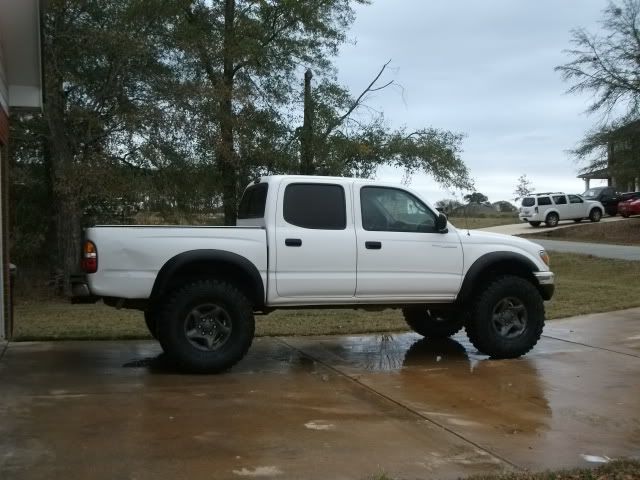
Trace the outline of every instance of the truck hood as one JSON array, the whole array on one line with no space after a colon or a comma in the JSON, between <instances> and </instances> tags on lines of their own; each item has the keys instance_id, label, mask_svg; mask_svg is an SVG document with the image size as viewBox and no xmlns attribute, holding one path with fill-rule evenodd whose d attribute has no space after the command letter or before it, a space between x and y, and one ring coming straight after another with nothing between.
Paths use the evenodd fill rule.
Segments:
<instances>
[{"instance_id":1,"label":"truck hood","mask_svg":"<svg viewBox=\"0 0 640 480\"><path fill-rule=\"evenodd\" d=\"M545 249L542 246L529 240L514 236L495 233L477 230L458 229L459 236L463 245L468 244L484 244L503 245L514 246L529 252L537 258L539 251Z\"/></svg>"}]
</instances>

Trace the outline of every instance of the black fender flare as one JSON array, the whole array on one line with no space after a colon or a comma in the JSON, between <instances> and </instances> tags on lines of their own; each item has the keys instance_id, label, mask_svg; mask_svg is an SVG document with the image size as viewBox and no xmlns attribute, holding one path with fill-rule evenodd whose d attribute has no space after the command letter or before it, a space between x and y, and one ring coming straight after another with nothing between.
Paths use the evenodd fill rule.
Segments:
<instances>
[{"instance_id":1,"label":"black fender flare","mask_svg":"<svg viewBox=\"0 0 640 480\"><path fill-rule=\"evenodd\" d=\"M482 274L495 265L508 263L521 270L525 270L531 273L539 271L539 269L533 261L521 254L509 251L497 251L484 254L475 261L468 270L464 278L458 295L456 301L458 303L463 303L469 299L473 292L476 281L480 278Z\"/></svg>"},{"instance_id":2,"label":"black fender flare","mask_svg":"<svg viewBox=\"0 0 640 480\"><path fill-rule=\"evenodd\" d=\"M150 296L152 302L159 298L167 289L170 285L173 278L183 267L211 262L217 262L238 268L252 280L250 299L258 309L265 305L265 290L263 281L257 268L251 261L240 255L228 251L212 249L200 249L183 252L173 257L164 264L157 274Z\"/></svg>"}]
</instances>

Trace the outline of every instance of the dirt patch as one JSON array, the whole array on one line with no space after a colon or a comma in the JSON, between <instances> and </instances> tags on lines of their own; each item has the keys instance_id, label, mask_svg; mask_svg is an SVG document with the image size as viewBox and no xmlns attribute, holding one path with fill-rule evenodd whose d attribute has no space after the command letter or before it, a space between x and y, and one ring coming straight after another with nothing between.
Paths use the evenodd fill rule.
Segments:
<instances>
[{"instance_id":1,"label":"dirt patch","mask_svg":"<svg viewBox=\"0 0 640 480\"><path fill-rule=\"evenodd\" d=\"M545 238L559 240L588 242L627 245L640 245L640 217L636 218L631 218L616 222L596 223L585 225L578 225L560 229L548 230L534 234L520 235L525 238L538 239Z\"/></svg>"},{"instance_id":2,"label":"dirt patch","mask_svg":"<svg viewBox=\"0 0 640 480\"><path fill-rule=\"evenodd\" d=\"M553 471L539 473L525 472L517 472L501 475L486 475L469 477L469 480L596 480L635 480L640 479L640 462L633 460L619 460L599 466L594 469L580 469Z\"/></svg>"}]
</instances>

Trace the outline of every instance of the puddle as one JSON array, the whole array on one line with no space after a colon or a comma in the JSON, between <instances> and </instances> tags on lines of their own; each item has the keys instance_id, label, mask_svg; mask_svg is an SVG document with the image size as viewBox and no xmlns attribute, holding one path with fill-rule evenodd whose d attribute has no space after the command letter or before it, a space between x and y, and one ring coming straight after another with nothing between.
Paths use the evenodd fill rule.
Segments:
<instances>
[{"instance_id":1,"label":"puddle","mask_svg":"<svg viewBox=\"0 0 640 480\"><path fill-rule=\"evenodd\" d=\"M333 424L327 423L321 420L315 420L317 421L312 421L305 423L305 427L308 429L315 430L331 430L335 429L335 425Z\"/></svg>"},{"instance_id":2,"label":"puddle","mask_svg":"<svg viewBox=\"0 0 640 480\"><path fill-rule=\"evenodd\" d=\"M164 373L175 373L179 371L177 367L164 352L154 357L147 357L130 361L122 365L123 368L144 368L155 372Z\"/></svg>"},{"instance_id":3,"label":"puddle","mask_svg":"<svg viewBox=\"0 0 640 480\"><path fill-rule=\"evenodd\" d=\"M255 468L251 470L246 468L242 468L241 470L233 470L233 474L244 477L267 477L279 475L283 473L278 467L274 466L261 466Z\"/></svg>"}]
</instances>

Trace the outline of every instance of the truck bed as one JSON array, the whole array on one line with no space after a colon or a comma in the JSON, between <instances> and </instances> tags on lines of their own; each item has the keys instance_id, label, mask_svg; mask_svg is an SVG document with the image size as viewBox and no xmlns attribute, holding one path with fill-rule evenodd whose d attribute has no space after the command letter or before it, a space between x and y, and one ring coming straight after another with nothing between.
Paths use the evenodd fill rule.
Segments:
<instances>
[{"instance_id":1,"label":"truck bed","mask_svg":"<svg viewBox=\"0 0 640 480\"><path fill-rule=\"evenodd\" d=\"M145 226L118 226L100 225L86 230L85 237L96 245L99 260L97 272L89 276L89 285L94 295L107 297L114 296L130 299L144 299L149 297L159 270L174 256L188 251L206 249L227 251L243 256L256 266L266 287L267 267L266 229L258 227Z\"/></svg>"}]
</instances>

